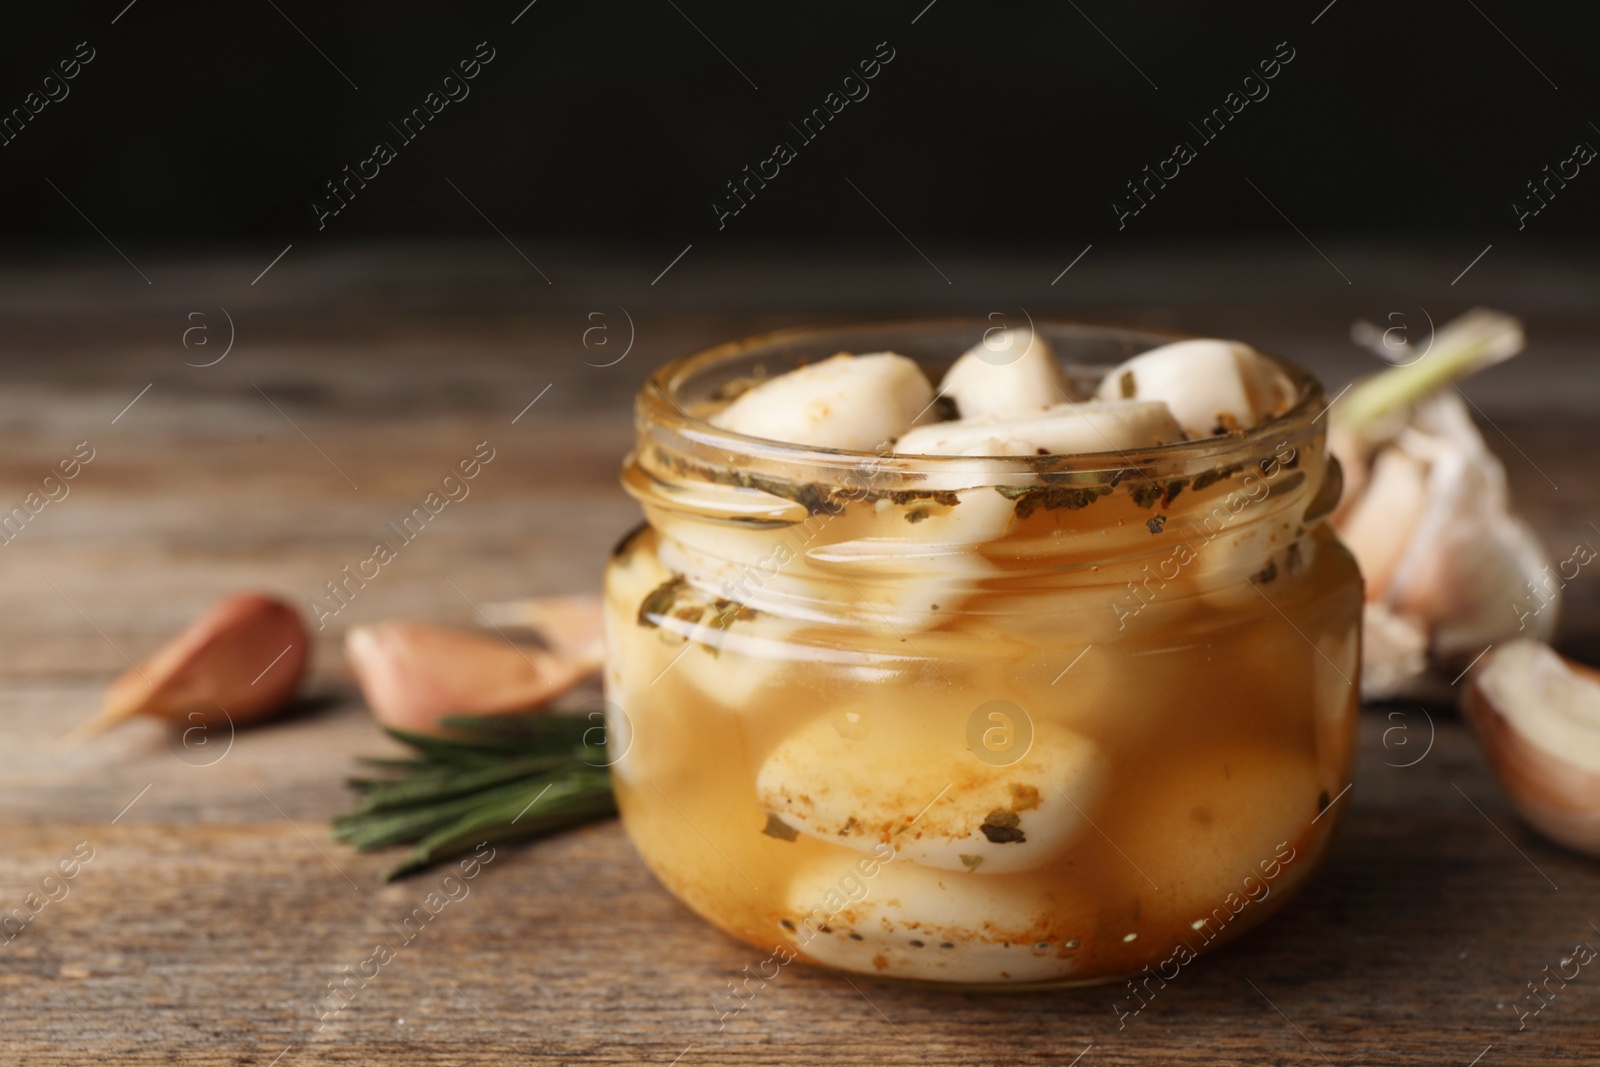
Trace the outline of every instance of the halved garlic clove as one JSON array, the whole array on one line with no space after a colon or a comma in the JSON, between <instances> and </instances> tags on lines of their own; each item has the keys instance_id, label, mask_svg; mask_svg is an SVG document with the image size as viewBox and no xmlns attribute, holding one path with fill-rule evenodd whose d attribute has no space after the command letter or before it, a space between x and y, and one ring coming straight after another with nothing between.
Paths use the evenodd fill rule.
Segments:
<instances>
[{"instance_id":1,"label":"halved garlic clove","mask_svg":"<svg viewBox=\"0 0 1600 1067\"><path fill-rule=\"evenodd\" d=\"M908 863L904 854L885 859L889 847L880 844L874 856L849 863L836 856L819 857L803 869L788 886L784 924L779 935L787 938L803 956L819 963L850 971L947 982L1041 981L1071 974L1076 940L1094 935L1100 917L1064 883L1048 890L1017 886L1014 880L978 879L964 872L931 870ZM1060 919L1063 914L1078 918L1078 926Z\"/></svg>"},{"instance_id":2,"label":"halved garlic clove","mask_svg":"<svg viewBox=\"0 0 1600 1067\"><path fill-rule=\"evenodd\" d=\"M712 425L746 435L805 446L853 450L873 450L898 437L913 426L919 418L930 417L935 393L916 362L891 352L853 356L843 353L774 377L747 390L708 420Z\"/></svg>"},{"instance_id":3,"label":"halved garlic clove","mask_svg":"<svg viewBox=\"0 0 1600 1067\"><path fill-rule=\"evenodd\" d=\"M961 356L944 376L938 393L954 402L961 418L1010 417L1035 413L1062 402L1075 399L1056 355L1047 341L1028 328L997 330Z\"/></svg>"},{"instance_id":4,"label":"halved garlic clove","mask_svg":"<svg viewBox=\"0 0 1600 1067\"><path fill-rule=\"evenodd\" d=\"M1295 387L1288 377L1273 361L1241 342L1198 338L1161 346L1140 354L1113 368L1103 379L1097 394L1101 400L1131 399L1164 401L1191 438L1202 438L1221 433L1249 429L1286 410L1295 402Z\"/></svg>"},{"instance_id":5,"label":"halved garlic clove","mask_svg":"<svg viewBox=\"0 0 1600 1067\"><path fill-rule=\"evenodd\" d=\"M1097 804L1107 777L1098 748L1087 739L1050 722L1027 723L1022 709L1007 714L1008 722L980 721L981 729L1031 730L1031 743L1023 756L1007 766L991 763L968 747L967 738L933 735L913 709L872 709L861 707L813 720L781 741L762 765L755 785L762 808L800 832L864 852L887 840L907 862L951 871L996 874L1036 868L1060 853L1086 825L1086 812Z\"/></svg>"},{"instance_id":6,"label":"halved garlic clove","mask_svg":"<svg viewBox=\"0 0 1600 1067\"><path fill-rule=\"evenodd\" d=\"M1600 672L1567 661L1542 642L1524 638L1492 649L1480 662L1462 698L1462 709L1471 723L1491 767L1514 807L1532 826L1556 842L1591 855L1600 855Z\"/></svg>"},{"instance_id":7,"label":"halved garlic clove","mask_svg":"<svg viewBox=\"0 0 1600 1067\"><path fill-rule=\"evenodd\" d=\"M895 441L896 455L1023 456L1093 453L1153 447L1185 440L1185 435L1166 403L1135 399L1056 404L1036 414L1012 417L967 418L917 427Z\"/></svg>"},{"instance_id":8,"label":"halved garlic clove","mask_svg":"<svg viewBox=\"0 0 1600 1067\"><path fill-rule=\"evenodd\" d=\"M490 715L539 707L598 673L597 664L586 664L531 646L513 646L501 638L401 621L392 621L354 629L346 636L345 655L375 718L386 727L427 734L447 733L439 720L450 715Z\"/></svg>"}]
</instances>

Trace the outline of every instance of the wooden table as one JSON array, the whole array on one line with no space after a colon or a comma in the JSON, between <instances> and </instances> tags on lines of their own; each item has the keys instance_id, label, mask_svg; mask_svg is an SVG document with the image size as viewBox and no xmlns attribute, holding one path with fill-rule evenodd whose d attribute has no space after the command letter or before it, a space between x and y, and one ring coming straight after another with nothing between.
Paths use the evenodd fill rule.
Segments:
<instances>
[{"instance_id":1,"label":"wooden table","mask_svg":"<svg viewBox=\"0 0 1600 1067\"><path fill-rule=\"evenodd\" d=\"M1592 428L1600 384L1590 367L1600 259L1494 253L1451 289L1472 250L1326 249L1356 284L1348 287L1305 247L1095 253L1051 287L1070 256L938 256L949 287L903 246L886 245L829 260L695 250L652 286L673 248L630 257L540 249L548 286L502 245L293 253L251 286L272 253L140 261L148 287L109 252L1 267L0 501L18 500L80 440L92 442L94 462L0 554L0 912L16 907L76 845L94 857L0 954L0 1059L8 1063L489 1063L522 1061L710 1064L1155 1063L1593 1064L1600 1056L1600 970L1586 969L1520 1032L1514 1005L1580 941L1600 945L1600 866L1537 839L1511 813L1458 719L1403 707L1368 710L1346 825L1324 869L1292 907L1242 943L1194 964L1120 1031L1110 989L1007 996L936 993L789 968L721 1031L711 1005L754 954L704 927L653 882L614 823L534 846L504 848L480 878L320 1031L313 1004L435 886L437 875L381 886L385 856L357 856L329 839L325 821L349 802L341 783L355 755L385 751L340 664L338 637L353 623L397 615L470 625L474 602L595 587L607 546L637 515L614 478L630 434L627 400L648 368L691 347L773 326L907 314L1001 311L1155 323L1247 338L1311 364L1333 388L1376 365L1344 339L1353 317L1444 318L1476 300L1525 315L1534 344L1526 356L1471 385L1521 505L1562 557L1600 518ZM142 721L64 755L52 741L95 709L104 682L225 591L264 586L303 601L356 559L458 459L487 439L497 453L464 502L454 505L319 636L313 687L321 706L198 755ZM1563 648L1600 661L1600 580L1585 572L1568 590Z\"/></svg>"}]
</instances>

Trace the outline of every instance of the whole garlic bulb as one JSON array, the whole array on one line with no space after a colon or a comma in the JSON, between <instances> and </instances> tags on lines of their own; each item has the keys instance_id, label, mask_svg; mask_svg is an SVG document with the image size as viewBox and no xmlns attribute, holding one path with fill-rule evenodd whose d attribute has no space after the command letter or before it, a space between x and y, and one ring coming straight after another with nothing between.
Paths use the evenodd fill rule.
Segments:
<instances>
[{"instance_id":1,"label":"whole garlic bulb","mask_svg":"<svg viewBox=\"0 0 1600 1067\"><path fill-rule=\"evenodd\" d=\"M1521 636L1547 638L1556 626L1560 589L1543 581L1552 561L1528 524L1511 512L1505 468L1485 444L1454 381L1516 353L1523 343L1520 323L1507 315L1478 309L1440 329L1430 354L1366 380L1334 407L1328 446L1346 471L1346 496L1331 519L1366 579L1367 619L1362 685L1366 699L1433 695L1454 672L1493 643ZM1426 638L1426 666L1418 667L1418 634ZM1518 609L1538 588L1538 610Z\"/></svg>"}]
</instances>

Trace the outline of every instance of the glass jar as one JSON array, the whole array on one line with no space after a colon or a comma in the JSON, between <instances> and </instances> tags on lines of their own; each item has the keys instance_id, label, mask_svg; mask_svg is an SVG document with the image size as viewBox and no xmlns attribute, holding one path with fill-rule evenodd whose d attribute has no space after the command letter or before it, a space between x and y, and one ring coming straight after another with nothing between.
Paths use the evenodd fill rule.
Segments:
<instances>
[{"instance_id":1,"label":"glass jar","mask_svg":"<svg viewBox=\"0 0 1600 1067\"><path fill-rule=\"evenodd\" d=\"M982 321L939 321L786 332L720 346L663 366L642 388L623 485L642 505L646 521L617 545L606 579L608 727L621 757L612 769L622 820L643 859L666 887L700 915L780 965L796 958L859 974L976 986L1091 982L1176 968L1261 921L1301 884L1329 845L1353 759L1362 589L1354 562L1323 521L1339 496L1338 466L1323 451L1323 390L1303 370L1282 364L1299 392L1292 410L1251 431L1138 451L1006 459L900 456L793 446L713 429L705 417L752 382L839 352L894 351L918 360L933 381L992 325ZM1110 365L1175 337L1125 330L1037 323L1084 396Z\"/></svg>"}]
</instances>

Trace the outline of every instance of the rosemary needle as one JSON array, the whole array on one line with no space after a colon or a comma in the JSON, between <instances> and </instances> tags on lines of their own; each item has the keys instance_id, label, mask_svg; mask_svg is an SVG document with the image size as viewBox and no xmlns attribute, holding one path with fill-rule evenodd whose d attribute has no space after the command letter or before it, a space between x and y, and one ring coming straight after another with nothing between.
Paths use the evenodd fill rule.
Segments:
<instances>
[{"instance_id":1,"label":"rosemary needle","mask_svg":"<svg viewBox=\"0 0 1600 1067\"><path fill-rule=\"evenodd\" d=\"M404 860L384 875L387 881L418 871L483 843L539 838L615 814L602 730L592 717L533 713L443 720L454 733L449 739L394 730L387 732L416 750L413 758L361 760L368 772L348 783L364 796L359 806L333 820L333 836L364 852L398 844L414 845Z\"/></svg>"}]
</instances>

